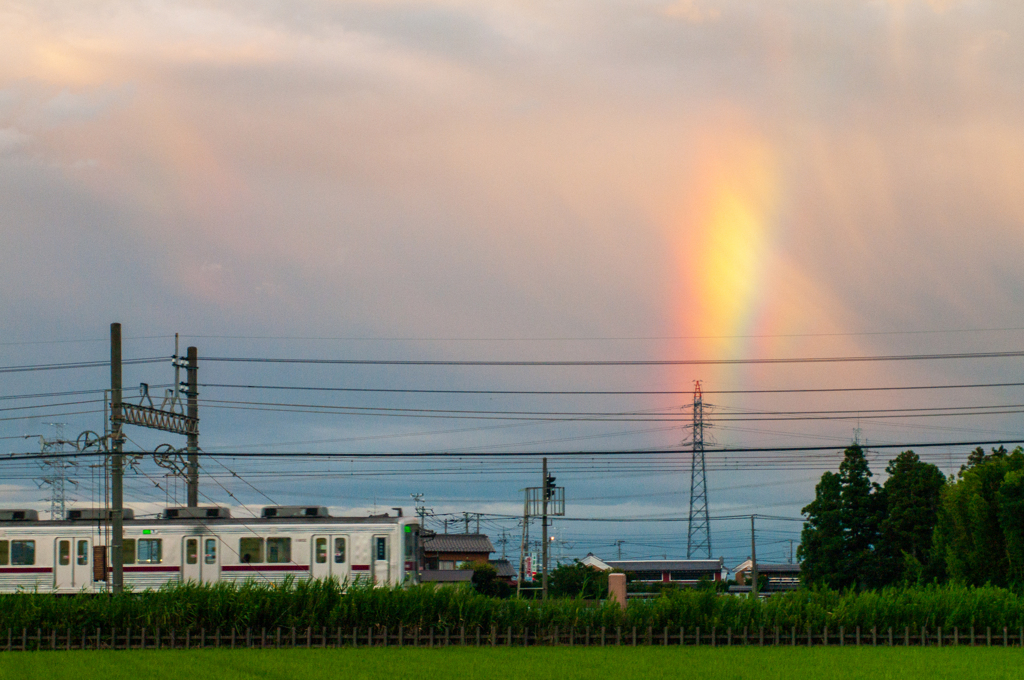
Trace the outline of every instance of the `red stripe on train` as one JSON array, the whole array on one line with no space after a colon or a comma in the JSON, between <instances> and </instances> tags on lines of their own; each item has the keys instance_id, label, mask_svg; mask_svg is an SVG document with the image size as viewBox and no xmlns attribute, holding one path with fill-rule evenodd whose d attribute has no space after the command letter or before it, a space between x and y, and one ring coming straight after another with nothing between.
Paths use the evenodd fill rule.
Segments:
<instances>
[{"instance_id":1,"label":"red stripe on train","mask_svg":"<svg viewBox=\"0 0 1024 680\"><path fill-rule=\"evenodd\" d=\"M351 565L351 570L354 571L368 571L370 570L370 566L368 565Z\"/></svg>"},{"instance_id":2,"label":"red stripe on train","mask_svg":"<svg viewBox=\"0 0 1024 680\"><path fill-rule=\"evenodd\" d=\"M247 564L249 565L226 565L221 567L221 571L246 571L257 572L280 571L308 571L310 567L307 565L292 564L286 565Z\"/></svg>"},{"instance_id":3,"label":"red stripe on train","mask_svg":"<svg viewBox=\"0 0 1024 680\"><path fill-rule=\"evenodd\" d=\"M46 567L26 567L24 568L13 567L9 568L0 568L0 574L16 573L48 573L52 572L52 568Z\"/></svg>"}]
</instances>

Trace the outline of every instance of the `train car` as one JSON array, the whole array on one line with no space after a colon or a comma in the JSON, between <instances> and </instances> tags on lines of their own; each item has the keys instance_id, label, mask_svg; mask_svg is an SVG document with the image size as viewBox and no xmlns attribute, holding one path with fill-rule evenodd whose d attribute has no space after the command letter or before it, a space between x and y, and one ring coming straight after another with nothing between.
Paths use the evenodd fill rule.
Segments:
<instances>
[{"instance_id":1,"label":"train car","mask_svg":"<svg viewBox=\"0 0 1024 680\"><path fill-rule=\"evenodd\" d=\"M136 519L130 509L125 510L123 547L125 588L139 591L173 582L192 581L202 583L255 581L277 583L285 579L336 578L341 581L369 580L378 585L404 584L417 582L419 531L418 519L403 516L331 517L325 507L265 506L259 518L233 518L225 508L168 508L157 518ZM109 511L70 510L65 520L41 521L33 510L0 510L0 592L107 592L110 578Z\"/></svg>"}]
</instances>

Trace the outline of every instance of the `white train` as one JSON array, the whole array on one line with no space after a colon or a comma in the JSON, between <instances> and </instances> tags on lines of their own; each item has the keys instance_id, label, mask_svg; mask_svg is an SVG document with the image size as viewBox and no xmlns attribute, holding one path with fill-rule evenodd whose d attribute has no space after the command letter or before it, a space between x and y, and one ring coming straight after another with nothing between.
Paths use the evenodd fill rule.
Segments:
<instances>
[{"instance_id":1,"label":"white train","mask_svg":"<svg viewBox=\"0 0 1024 680\"><path fill-rule=\"evenodd\" d=\"M271 506L263 509L261 518L232 518L224 508L167 508L159 519L135 519L131 510L125 510L123 553L125 587L138 591L172 582L191 581L206 583L253 580L279 583L289 576L299 579L335 577L343 582L369 578L376 584L399 584L416 582L418 571L419 526L415 517L374 516L358 518L330 517L325 507ZM110 526L104 510L70 510L65 521L40 521L35 510L0 510L0 592L32 591L66 593L108 591Z\"/></svg>"}]
</instances>

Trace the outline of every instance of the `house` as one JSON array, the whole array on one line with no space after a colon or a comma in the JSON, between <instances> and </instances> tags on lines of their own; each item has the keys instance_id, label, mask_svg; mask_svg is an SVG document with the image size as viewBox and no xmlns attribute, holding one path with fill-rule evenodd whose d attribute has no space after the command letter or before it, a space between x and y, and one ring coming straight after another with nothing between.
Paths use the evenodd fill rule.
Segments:
<instances>
[{"instance_id":1,"label":"house","mask_svg":"<svg viewBox=\"0 0 1024 680\"><path fill-rule=\"evenodd\" d=\"M455 570L462 562L487 563L490 556L495 550L487 535L481 534L434 534L422 538L423 567L425 571L446 571Z\"/></svg>"},{"instance_id":2,"label":"house","mask_svg":"<svg viewBox=\"0 0 1024 680\"><path fill-rule=\"evenodd\" d=\"M511 585L518 579L518 574L516 569L508 559L501 558L489 560L489 563L496 568L498 578L510 585Z\"/></svg>"},{"instance_id":3,"label":"house","mask_svg":"<svg viewBox=\"0 0 1024 680\"><path fill-rule=\"evenodd\" d=\"M763 589L767 592L798 589L801 585L800 576L800 565L788 563L764 563L758 562L757 566L759 577L767 577L767 583ZM738 585L749 587L750 572L752 565L751 560L748 559L732 570Z\"/></svg>"},{"instance_id":4,"label":"house","mask_svg":"<svg viewBox=\"0 0 1024 680\"><path fill-rule=\"evenodd\" d=\"M672 583L682 585L695 585L702 579L721 581L724 568L721 560L603 560L589 553L580 563L605 571L616 570L633 574L633 581L656 583Z\"/></svg>"}]
</instances>

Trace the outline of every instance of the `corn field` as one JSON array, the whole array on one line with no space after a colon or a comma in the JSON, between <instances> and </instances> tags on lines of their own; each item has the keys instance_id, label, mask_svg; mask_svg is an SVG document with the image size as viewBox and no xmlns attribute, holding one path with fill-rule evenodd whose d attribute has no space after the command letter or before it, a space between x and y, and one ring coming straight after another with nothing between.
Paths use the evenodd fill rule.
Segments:
<instances>
[{"instance_id":1,"label":"corn field","mask_svg":"<svg viewBox=\"0 0 1024 680\"><path fill-rule=\"evenodd\" d=\"M595 629L639 629L768 630L847 629L967 629L1019 630L1024 624L1024 597L1014 591L995 587L939 586L896 588L862 592L809 589L794 591L759 600L701 590L675 590L656 598L632 601L624 612L615 603L578 599L525 600L489 598L467 587L440 587L378 588L327 581L288 582L278 586L257 583L200 585L189 583L115 597L91 595L60 596L30 593L0 594L0 630L147 628L151 630L278 629L329 630L420 628L452 629Z\"/></svg>"}]
</instances>

